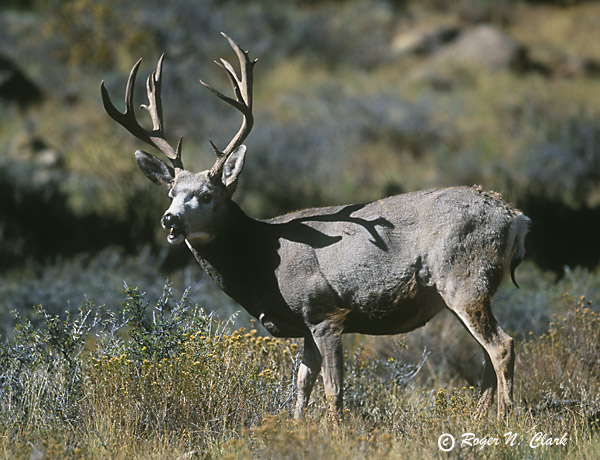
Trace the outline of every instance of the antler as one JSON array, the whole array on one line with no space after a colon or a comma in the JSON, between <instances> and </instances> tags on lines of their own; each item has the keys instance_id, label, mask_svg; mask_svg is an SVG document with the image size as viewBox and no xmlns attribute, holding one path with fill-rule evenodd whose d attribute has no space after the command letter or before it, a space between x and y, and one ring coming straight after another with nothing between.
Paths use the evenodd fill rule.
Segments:
<instances>
[{"instance_id":1,"label":"antler","mask_svg":"<svg viewBox=\"0 0 600 460\"><path fill-rule=\"evenodd\" d=\"M161 90L162 64L164 57L164 53L158 60L156 71L147 78L147 89L148 105L143 104L139 107L148 111L153 123L153 131L147 131L138 123L133 106L133 98L136 76L142 59L139 59L130 72L125 93L125 112L120 112L113 104L102 80L101 87L102 98L104 107L109 116L139 139L160 150L166 157L170 159L176 173L183 168L181 157L181 146L182 138L180 138L176 148L172 147L165 138L162 115Z\"/></svg>"},{"instance_id":2,"label":"antler","mask_svg":"<svg viewBox=\"0 0 600 460\"><path fill-rule=\"evenodd\" d=\"M243 51L236 42L224 33L220 33L225 37L236 54L240 64L240 76L238 77L234 68L227 60L223 59L214 62L218 65L225 71L233 88L235 99L222 94L211 86L201 80L200 83L206 87L218 97L235 108L242 113L243 117L241 127L222 152L219 150L212 141L210 143L217 156L217 160L209 172L209 177L214 180L220 180L223 167L227 159L236 148L240 146L251 130L254 122L252 111L252 96L253 68L258 59L250 60L248 55L248 51Z\"/></svg>"}]
</instances>

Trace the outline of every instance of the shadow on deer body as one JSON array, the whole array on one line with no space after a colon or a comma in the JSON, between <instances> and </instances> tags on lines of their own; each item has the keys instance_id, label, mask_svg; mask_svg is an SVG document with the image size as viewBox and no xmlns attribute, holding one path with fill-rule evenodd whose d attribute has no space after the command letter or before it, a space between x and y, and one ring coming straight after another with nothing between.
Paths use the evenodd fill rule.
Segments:
<instances>
[{"instance_id":1,"label":"shadow on deer body","mask_svg":"<svg viewBox=\"0 0 600 460\"><path fill-rule=\"evenodd\" d=\"M154 130L146 131L138 124L133 111L133 88L139 62L132 69L126 91L126 112L120 113L111 103L106 89L102 86L103 101L108 114L137 137L162 151L172 161L172 167L156 157L141 151L135 154L142 171L154 182L168 188L172 202L162 218L162 226L169 231L168 241L173 244L185 242L199 263L219 287L255 317L276 337L304 337L304 354L298 373L298 395L295 415L300 416L307 403L317 375L322 371L326 395L333 412L339 417L342 407L343 369L342 334L354 332L377 335L403 333L420 327L445 308L453 312L484 350L485 363L480 410L483 415L498 392L498 415L505 413L511 407L514 360L513 342L496 321L491 310L491 300L506 272L513 272L524 255L524 240L530 220L497 196L474 187L458 187L401 194L369 203L308 209L262 221L248 217L232 199L245 160L246 148L242 143L252 127L252 73L254 64L232 39L226 37L240 60L240 76L225 59L220 62L233 87L234 99L224 95L205 84L215 94L241 112L243 117L241 128L223 151L212 145L218 158L211 170L195 173L185 170L181 158L181 141L175 149L167 142L163 132L160 93L162 58L147 84L149 104L142 107L150 112Z\"/></svg>"}]
</instances>

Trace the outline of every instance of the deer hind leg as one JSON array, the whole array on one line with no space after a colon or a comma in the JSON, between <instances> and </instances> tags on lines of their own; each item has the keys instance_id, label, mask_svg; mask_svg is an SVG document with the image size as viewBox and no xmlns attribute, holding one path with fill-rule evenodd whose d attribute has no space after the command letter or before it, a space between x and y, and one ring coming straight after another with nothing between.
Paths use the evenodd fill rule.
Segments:
<instances>
[{"instance_id":1,"label":"deer hind leg","mask_svg":"<svg viewBox=\"0 0 600 460\"><path fill-rule=\"evenodd\" d=\"M298 371L297 382L298 393L294 415L297 419L302 417L304 409L307 407L311 392L321 368L321 356L313 338L309 335L304 340L303 358Z\"/></svg>"},{"instance_id":2,"label":"deer hind leg","mask_svg":"<svg viewBox=\"0 0 600 460\"><path fill-rule=\"evenodd\" d=\"M481 396L478 404L476 416L478 418L483 417L488 411L493 401L497 386L497 379L492 362L487 352L483 349L485 360L485 366L481 388Z\"/></svg>"},{"instance_id":3,"label":"deer hind leg","mask_svg":"<svg viewBox=\"0 0 600 460\"><path fill-rule=\"evenodd\" d=\"M491 311L491 299L486 297L479 301L456 308L451 308L471 334L484 349L486 356L486 366L482 388L482 396L479 407L482 411L485 405L491 403L496 386L498 393L498 417L507 413L512 408L513 379L514 369L514 351L513 340L500 326ZM493 373L495 373L496 385L494 385L494 378Z\"/></svg>"},{"instance_id":4,"label":"deer hind leg","mask_svg":"<svg viewBox=\"0 0 600 460\"><path fill-rule=\"evenodd\" d=\"M326 321L312 328L311 332L321 358L321 367L326 397L332 414L335 420L341 420L343 405L343 352L341 334L341 330L336 324Z\"/></svg>"}]
</instances>

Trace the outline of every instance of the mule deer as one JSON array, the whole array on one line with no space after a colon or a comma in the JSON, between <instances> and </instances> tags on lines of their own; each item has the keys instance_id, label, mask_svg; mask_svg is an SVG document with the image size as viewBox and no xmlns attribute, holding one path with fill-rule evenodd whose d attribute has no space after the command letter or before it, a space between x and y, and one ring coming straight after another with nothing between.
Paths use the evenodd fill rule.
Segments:
<instances>
[{"instance_id":1,"label":"mule deer","mask_svg":"<svg viewBox=\"0 0 600 460\"><path fill-rule=\"evenodd\" d=\"M522 260L529 219L497 196L472 187L457 187L405 193L368 203L307 209L266 220L250 219L232 199L245 160L246 148L242 143L253 126L252 91L254 61L230 38L224 34L240 62L240 73L225 59L218 61L232 84L234 97L227 96L201 81L204 86L243 115L240 129L222 151L210 142L218 158L210 170L194 173L183 169L180 140L175 149L166 139L163 127L161 97L162 55L147 82L148 104L140 106L149 112L154 127L147 131L137 122L133 106L134 85L141 59L133 66L127 83L124 114L115 108L102 81L101 89L103 104L108 114L136 137L158 149L170 160L172 166L139 149L134 153L141 169L150 180L168 188L172 202L161 219L162 226L169 231L168 243L186 243L198 262L220 288L253 315L275 336L304 338L303 356L297 378L296 416L302 415L317 376L322 369L326 397L334 413L339 416L342 408L343 351L341 337L343 333L361 333L379 335L404 333L424 325L441 310L449 308L484 350L485 364L479 409L485 414L498 390L498 415L505 413L511 406L514 359L513 341L500 326L491 312L491 299L507 270L514 281L514 269Z\"/></svg>"}]
</instances>

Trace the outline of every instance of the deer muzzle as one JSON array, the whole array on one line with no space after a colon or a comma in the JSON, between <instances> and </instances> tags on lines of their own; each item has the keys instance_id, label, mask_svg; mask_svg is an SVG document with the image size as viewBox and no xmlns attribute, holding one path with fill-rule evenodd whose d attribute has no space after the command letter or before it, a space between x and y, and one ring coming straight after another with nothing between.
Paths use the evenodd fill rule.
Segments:
<instances>
[{"instance_id":1,"label":"deer muzzle","mask_svg":"<svg viewBox=\"0 0 600 460\"><path fill-rule=\"evenodd\" d=\"M182 242L185 238L185 230L181 219L177 216L167 212L163 216L161 220L161 224L165 229L169 230L169 234L166 240L171 244L178 244Z\"/></svg>"}]
</instances>

